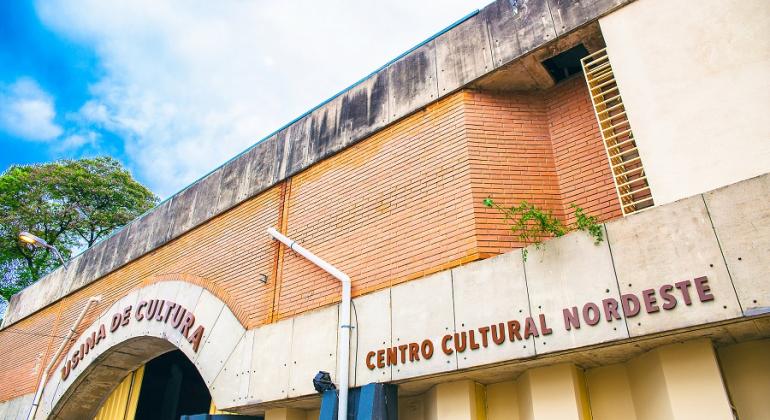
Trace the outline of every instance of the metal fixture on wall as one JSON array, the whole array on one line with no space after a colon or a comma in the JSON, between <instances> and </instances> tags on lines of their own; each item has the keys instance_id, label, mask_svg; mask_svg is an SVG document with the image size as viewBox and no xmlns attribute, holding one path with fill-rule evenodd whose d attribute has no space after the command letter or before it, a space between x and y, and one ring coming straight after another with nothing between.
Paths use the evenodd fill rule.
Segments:
<instances>
[{"instance_id":1,"label":"metal fixture on wall","mask_svg":"<svg viewBox=\"0 0 770 420\"><path fill-rule=\"evenodd\" d=\"M606 47L581 59L581 62L605 148L616 188L617 194L624 216L655 205L642 161L620 93L606 49Z\"/></svg>"},{"instance_id":2,"label":"metal fixture on wall","mask_svg":"<svg viewBox=\"0 0 770 420\"><path fill-rule=\"evenodd\" d=\"M303 247L279 232L274 228L268 228L267 233L287 246L293 251L307 259L340 281L342 286L342 298L339 319L338 350L338 372L339 394L339 419L347 419L349 380L349 358L350 344L351 316L350 310L351 306L351 282L349 276Z\"/></svg>"},{"instance_id":3,"label":"metal fixture on wall","mask_svg":"<svg viewBox=\"0 0 770 420\"><path fill-rule=\"evenodd\" d=\"M45 248L50 250L54 252L54 253L61 262L66 270L67 264L58 250L55 246L49 244L41 238L26 231L19 232L19 239L23 242L34 247Z\"/></svg>"}]
</instances>

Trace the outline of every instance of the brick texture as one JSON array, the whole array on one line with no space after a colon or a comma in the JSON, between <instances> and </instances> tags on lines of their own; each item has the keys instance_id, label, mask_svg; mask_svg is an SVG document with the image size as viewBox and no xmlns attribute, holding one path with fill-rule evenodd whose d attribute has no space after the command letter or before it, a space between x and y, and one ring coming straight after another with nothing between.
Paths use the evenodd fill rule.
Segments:
<instances>
[{"instance_id":1,"label":"brick texture","mask_svg":"<svg viewBox=\"0 0 770 420\"><path fill-rule=\"evenodd\" d=\"M339 301L339 282L267 236L265 229L273 225L352 276L354 297L520 246L497 214L482 206L482 200L489 195L505 206L528 200L568 220L572 202L605 220L621 215L591 106L581 78L566 81L549 91L532 93L458 92L393 124L365 140L321 162L57 302L0 332L0 401L33 392L42 369L90 295L103 295L103 300L84 321L81 331L116 300L146 283L178 277L202 285L222 298L247 329ZM258 281L259 274L269 275L266 286Z\"/></svg>"}]
</instances>

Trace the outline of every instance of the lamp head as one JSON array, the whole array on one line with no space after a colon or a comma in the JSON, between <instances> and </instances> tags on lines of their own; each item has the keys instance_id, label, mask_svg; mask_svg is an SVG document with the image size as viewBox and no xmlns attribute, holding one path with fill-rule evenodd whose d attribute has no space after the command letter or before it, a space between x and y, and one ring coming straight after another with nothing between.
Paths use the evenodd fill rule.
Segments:
<instances>
[{"instance_id":1,"label":"lamp head","mask_svg":"<svg viewBox=\"0 0 770 420\"><path fill-rule=\"evenodd\" d=\"M23 242L32 245L36 247L43 247L48 248L49 246L46 241L41 238L26 231L22 231L19 235L19 239Z\"/></svg>"}]
</instances>

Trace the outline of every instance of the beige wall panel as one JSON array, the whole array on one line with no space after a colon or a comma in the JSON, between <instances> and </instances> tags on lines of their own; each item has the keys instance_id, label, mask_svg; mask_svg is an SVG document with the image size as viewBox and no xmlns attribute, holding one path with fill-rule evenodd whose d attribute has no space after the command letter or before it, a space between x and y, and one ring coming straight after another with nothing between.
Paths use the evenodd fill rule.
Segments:
<instances>
[{"instance_id":1,"label":"beige wall panel","mask_svg":"<svg viewBox=\"0 0 770 420\"><path fill-rule=\"evenodd\" d=\"M656 204L665 204L770 171L770 126L765 122L770 110L770 80L766 71L770 66L770 2L763 0L706 0L695 2L684 0L646 0L634 2L599 20L609 55L637 142Z\"/></svg>"},{"instance_id":2,"label":"beige wall panel","mask_svg":"<svg viewBox=\"0 0 770 420\"><path fill-rule=\"evenodd\" d=\"M519 388L518 400L520 405L520 419L525 420L582 420L591 418L587 413L588 403L581 384L583 380L582 371L578 371L574 365L568 364L560 364L527 370L516 383Z\"/></svg>"},{"instance_id":3,"label":"beige wall panel","mask_svg":"<svg viewBox=\"0 0 770 420\"><path fill-rule=\"evenodd\" d=\"M588 370L585 374L592 416L593 420L612 420L621 417L628 420L636 420L635 408L625 364L613 364L615 365L604 366Z\"/></svg>"},{"instance_id":4,"label":"beige wall panel","mask_svg":"<svg viewBox=\"0 0 770 420\"><path fill-rule=\"evenodd\" d=\"M398 403L398 420L425 420L425 399L423 395L417 395L419 396L403 397L399 398Z\"/></svg>"},{"instance_id":5,"label":"beige wall panel","mask_svg":"<svg viewBox=\"0 0 770 420\"><path fill-rule=\"evenodd\" d=\"M241 405L248 399L249 387L249 382L251 374L251 364L252 350L254 338L254 329L244 333L241 339L232 352L210 388L210 392L215 403L219 409L224 409Z\"/></svg>"},{"instance_id":6,"label":"beige wall panel","mask_svg":"<svg viewBox=\"0 0 770 420\"><path fill-rule=\"evenodd\" d=\"M187 340L181 340L181 346L179 347L189 358L195 362L205 348L213 331L213 328L225 306L223 302L219 300L216 296L205 290L203 290L193 310L196 318L195 323L204 326L204 334L199 345L198 353L194 353L191 346Z\"/></svg>"},{"instance_id":7,"label":"beige wall panel","mask_svg":"<svg viewBox=\"0 0 770 420\"><path fill-rule=\"evenodd\" d=\"M211 324L203 324L205 329L211 329L207 337L202 338L207 344L199 349L195 364L208 386L211 386L215 378L222 368L235 347L241 339L245 332L245 330L233 313L225 307L220 313L215 323ZM196 323L198 322L196 312ZM204 295L209 292L203 292Z\"/></svg>"},{"instance_id":8,"label":"beige wall panel","mask_svg":"<svg viewBox=\"0 0 770 420\"><path fill-rule=\"evenodd\" d=\"M390 300L390 290L384 290L354 299L357 317L353 315L351 318L355 327L351 334L350 364L351 370L351 386L361 386L374 382L387 382L391 380L391 367L369 369L366 365L366 357L368 352L391 347Z\"/></svg>"},{"instance_id":9,"label":"beige wall panel","mask_svg":"<svg viewBox=\"0 0 770 420\"><path fill-rule=\"evenodd\" d=\"M189 311L194 311L199 301L204 289L197 287L190 287L188 282L184 287L181 287L174 300L174 302ZM177 347L190 346L189 343L179 331L175 330L171 334L167 335L167 340L174 344ZM205 332L199 347L199 353L203 346L208 332ZM209 325L199 324L204 326L204 328L209 329L214 325L210 324ZM196 314L196 323L201 322L201 321Z\"/></svg>"},{"instance_id":10,"label":"beige wall panel","mask_svg":"<svg viewBox=\"0 0 770 420\"><path fill-rule=\"evenodd\" d=\"M313 387L312 378L320 371L328 371L333 379L337 384L336 371L336 364L338 317L338 306L335 305L294 317L291 348L291 362L289 368L289 382L288 397L312 394L316 393Z\"/></svg>"},{"instance_id":11,"label":"beige wall panel","mask_svg":"<svg viewBox=\"0 0 770 420\"><path fill-rule=\"evenodd\" d=\"M394 346L405 345L411 343L421 344L424 339L431 339L435 346L432 359L408 362L404 365L395 366L392 371L393 380L397 380L456 369L457 365L455 354L447 356L441 350L440 345L442 337L446 334L454 333L454 320L452 296L452 280L449 270L428 277L396 286L391 289L392 309L392 334Z\"/></svg>"},{"instance_id":12,"label":"beige wall panel","mask_svg":"<svg viewBox=\"0 0 770 420\"><path fill-rule=\"evenodd\" d=\"M426 402L430 407L425 416L425 420L483 420L485 419L483 386L469 380L440 383L430 390L426 395Z\"/></svg>"},{"instance_id":13,"label":"beige wall panel","mask_svg":"<svg viewBox=\"0 0 770 420\"><path fill-rule=\"evenodd\" d=\"M731 400L734 405L741 420L759 420L766 419L770 410L770 357L770 338L742 343L720 348L718 354L721 367Z\"/></svg>"},{"instance_id":14,"label":"beige wall panel","mask_svg":"<svg viewBox=\"0 0 770 420\"><path fill-rule=\"evenodd\" d=\"M664 420L673 418L669 393L667 389L665 377L658 352L652 351L635 358L627 364L629 379L633 400L641 402L635 405L636 418L640 420Z\"/></svg>"},{"instance_id":15,"label":"beige wall panel","mask_svg":"<svg viewBox=\"0 0 770 420\"><path fill-rule=\"evenodd\" d=\"M289 382L289 365L291 357L291 342L294 319L286 319L254 329L254 337L249 396L249 401L255 403L286 398Z\"/></svg>"},{"instance_id":16,"label":"beige wall panel","mask_svg":"<svg viewBox=\"0 0 770 420\"><path fill-rule=\"evenodd\" d=\"M704 194L705 201L731 275L734 286L745 314L749 315L770 311L770 202L766 199L770 194L770 174L759 177Z\"/></svg>"},{"instance_id":17,"label":"beige wall panel","mask_svg":"<svg viewBox=\"0 0 770 420\"><path fill-rule=\"evenodd\" d=\"M521 251L514 251L493 258L475 262L453 270L454 306L456 327L459 332L506 322L512 320L523 322L524 318L530 315L529 304L522 260ZM534 356L533 339L511 342L509 336L502 345L494 344L489 333L489 347L473 351L467 349L463 352L457 354L459 369L513 359Z\"/></svg>"},{"instance_id":18,"label":"beige wall panel","mask_svg":"<svg viewBox=\"0 0 770 420\"><path fill-rule=\"evenodd\" d=\"M715 419L732 419L732 413L714 350L710 341L704 339L685 343L666 346L655 350L660 353L660 360L666 381L666 387L669 393L674 418L685 420L690 419L694 420L710 418Z\"/></svg>"},{"instance_id":19,"label":"beige wall panel","mask_svg":"<svg viewBox=\"0 0 770 420\"><path fill-rule=\"evenodd\" d=\"M658 290L663 285L705 276L715 300L701 302L694 287L689 287L692 303L689 307L684 304L681 293L676 289L671 292L678 300L676 307L670 310L662 310L649 314L645 311L643 301L639 315L627 320L631 336L636 336L729 319L741 316L741 311L707 212L701 196L695 196L669 205L661 209L652 209L607 224L608 240L611 247L621 293L633 293L641 299L641 291L655 288L659 308L663 303Z\"/></svg>"},{"instance_id":20,"label":"beige wall panel","mask_svg":"<svg viewBox=\"0 0 770 420\"><path fill-rule=\"evenodd\" d=\"M569 332L565 327L563 309L577 306L578 313L582 313L583 305L591 301L601 308L603 299L610 298L619 299L618 287L613 268L610 250L606 241L596 246L587 234L577 233L548 241L539 251L531 246L525 266L531 307L537 321L537 313L543 313L554 332L550 335L541 335L535 340L537 353L540 354L616 340L629 337L624 320L606 321L602 310L600 322L593 326L586 324L581 316L581 329L572 328Z\"/></svg>"},{"instance_id":21,"label":"beige wall panel","mask_svg":"<svg viewBox=\"0 0 770 420\"><path fill-rule=\"evenodd\" d=\"M486 385L486 393L487 411L486 409L487 420L520 420L519 411L518 395L516 382L511 381L507 381L493 384Z\"/></svg>"},{"instance_id":22,"label":"beige wall panel","mask_svg":"<svg viewBox=\"0 0 770 420\"><path fill-rule=\"evenodd\" d=\"M265 420L306 420L307 414L305 410L290 408L275 408L266 410L265 415Z\"/></svg>"}]
</instances>

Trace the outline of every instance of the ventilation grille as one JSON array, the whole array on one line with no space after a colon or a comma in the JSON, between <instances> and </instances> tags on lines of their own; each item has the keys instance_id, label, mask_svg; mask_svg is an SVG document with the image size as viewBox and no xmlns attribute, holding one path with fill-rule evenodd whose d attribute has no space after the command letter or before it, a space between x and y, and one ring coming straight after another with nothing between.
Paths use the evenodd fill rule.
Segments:
<instances>
[{"instance_id":1,"label":"ventilation grille","mask_svg":"<svg viewBox=\"0 0 770 420\"><path fill-rule=\"evenodd\" d=\"M609 161L621 207L625 216L654 205L651 192L633 134L605 47L581 59L582 66Z\"/></svg>"}]
</instances>

